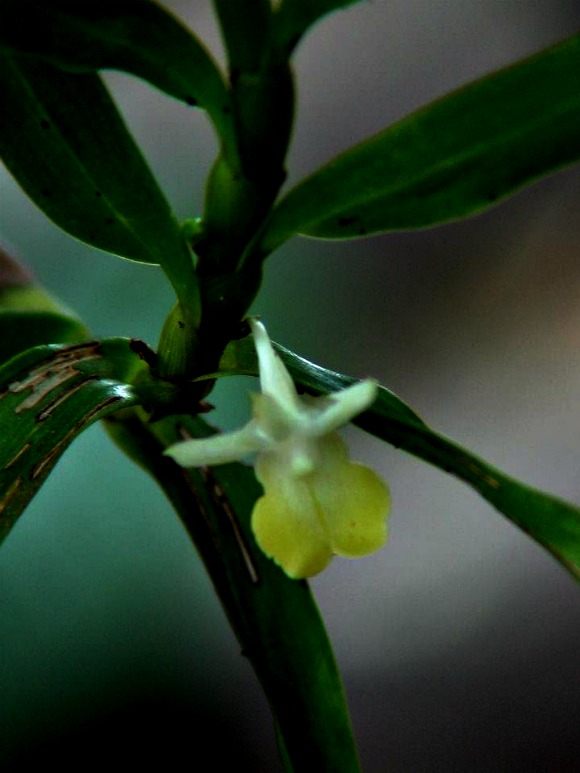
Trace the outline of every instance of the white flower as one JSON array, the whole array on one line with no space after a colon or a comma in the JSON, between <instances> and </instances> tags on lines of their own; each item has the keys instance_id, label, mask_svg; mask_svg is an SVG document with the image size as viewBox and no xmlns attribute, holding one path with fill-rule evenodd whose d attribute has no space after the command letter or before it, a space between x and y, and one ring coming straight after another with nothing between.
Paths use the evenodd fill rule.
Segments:
<instances>
[{"instance_id":1,"label":"white flower","mask_svg":"<svg viewBox=\"0 0 580 773\"><path fill-rule=\"evenodd\" d=\"M383 481L369 468L349 461L346 447L336 430L374 403L378 388L374 380L365 380L336 393L319 397L299 396L288 372L274 350L263 325L255 319L250 322L258 356L261 394L252 396L254 417L240 430L207 438L184 441L169 448L166 452L184 467L220 464L242 459L252 452L257 454L255 466L256 476L264 488L264 495L256 502L252 515L252 528L257 541L263 551L277 562L291 578L303 578L317 574L325 568L334 554L353 558L369 554L383 546L387 538L386 519L390 505L389 491Z\"/></svg>"}]
</instances>

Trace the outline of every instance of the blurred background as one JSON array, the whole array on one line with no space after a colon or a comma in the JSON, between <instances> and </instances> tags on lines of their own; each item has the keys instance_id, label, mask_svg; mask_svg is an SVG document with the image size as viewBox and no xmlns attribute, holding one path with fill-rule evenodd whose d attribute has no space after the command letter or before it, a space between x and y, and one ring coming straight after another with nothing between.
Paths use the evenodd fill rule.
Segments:
<instances>
[{"instance_id":1,"label":"blurred background","mask_svg":"<svg viewBox=\"0 0 580 773\"><path fill-rule=\"evenodd\" d=\"M95 763L163 764L164 768L222 766L258 772L279 771L268 706L232 635L187 536L154 484L125 460L97 425L77 439L2 549L0 564L0 767L9 772L28 764L57 762L62 770L76 770L89 758ZM580 503L580 263L579 171L575 168L547 179L479 217L429 231L398 234L345 244L295 239L271 257L257 306L273 338L326 366L358 376L373 375L411 404L431 425L515 477ZM354 562L339 559L312 584L342 668L365 771L577 771L580 748L580 598L576 584L558 565L463 484L353 429L349 434L354 456L373 465L391 484L393 503L390 544L377 555ZM453 88L577 32L580 25L580 7L575 0L373 0L332 16L313 29L296 54L299 108L289 167L291 184L345 148ZM138 336L154 344L172 296L159 270L98 253L61 233L34 208L1 169L0 238L32 268L44 285L77 309L96 334ZM217 149L205 118L134 79L115 73L106 78L180 218L200 214L204 178ZM209 0L164 3L205 39L221 62L223 58ZM247 385L229 383L217 388L215 421L232 428L248 417Z\"/></svg>"}]
</instances>

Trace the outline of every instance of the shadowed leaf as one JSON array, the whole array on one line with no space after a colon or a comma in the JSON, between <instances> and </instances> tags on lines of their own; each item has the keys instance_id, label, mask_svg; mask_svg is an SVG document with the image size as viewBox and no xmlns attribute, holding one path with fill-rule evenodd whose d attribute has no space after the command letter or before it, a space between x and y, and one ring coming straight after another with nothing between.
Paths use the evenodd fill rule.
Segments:
<instances>
[{"instance_id":1,"label":"shadowed leaf","mask_svg":"<svg viewBox=\"0 0 580 773\"><path fill-rule=\"evenodd\" d=\"M179 228L164 197L98 76L91 74L70 74L31 60L0 56L0 97L2 101L3 118L0 122L0 155L18 182L39 208L60 227L77 238L103 250L139 261L164 265L168 273L185 266L189 271L190 258L182 241Z\"/></svg>"},{"instance_id":2,"label":"shadowed leaf","mask_svg":"<svg viewBox=\"0 0 580 773\"><path fill-rule=\"evenodd\" d=\"M351 239L379 232L426 227L478 213L536 179L580 160L580 36L576 36L535 56L472 83L422 109L335 158L292 189L275 208L255 249L263 256L295 234L334 239Z\"/></svg>"},{"instance_id":3,"label":"shadowed leaf","mask_svg":"<svg viewBox=\"0 0 580 773\"><path fill-rule=\"evenodd\" d=\"M196 105L207 110L221 135L229 135L229 97L223 80L215 64L200 41L163 7L147 0L47 0L4 0L0 5L0 46L11 52L32 55L72 71L85 72L103 69L123 70L144 79L163 91L190 105ZM26 22L23 21L23 7L26 7Z\"/></svg>"}]
</instances>

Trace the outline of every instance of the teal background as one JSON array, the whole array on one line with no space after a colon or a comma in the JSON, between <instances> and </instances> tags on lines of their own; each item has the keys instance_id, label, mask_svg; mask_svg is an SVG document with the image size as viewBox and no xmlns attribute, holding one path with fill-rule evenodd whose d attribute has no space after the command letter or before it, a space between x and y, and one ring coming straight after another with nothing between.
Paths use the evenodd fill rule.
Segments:
<instances>
[{"instance_id":1,"label":"teal background","mask_svg":"<svg viewBox=\"0 0 580 773\"><path fill-rule=\"evenodd\" d=\"M98 426L77 439L2 549L0 561L0 765L8 771L42 760L73 771L86 762L196 766L209 753L213 764L255 771L278 770L268 707L228 627L188 538L155 486L114 448ZM356 375L374 375L411 404L429 423L517 477L579 503L580 304L578 170L574 168L546 180L480 217L425 232L398 234L343 244L296 239L271 257L257 307L274 338L323 365ZM577 586L557 565L462 484L354 430L348 430L354 455L373 465L389 481L394 498L390 543L380 554L355 562L337 560L313 584L342 668L366 771L418 771L577 770L580 701L579 602ZM580 23L578 3L487 0L376 0L335 15L312 31L297 54L299 106L289 182L300 178L343 149L452 88L576 32ZM96 335L135 335L153 343L172 301L168 285L156 268L128 263L75 242L38 213L3 170L0 175L0 233L4 242L32 267L43 284L79 311ZM203 180L217 149L203 115L183 107L128 76L112 73L107 79L180 218L200 214ZM227 382L215 391L216 422L231 428L247 418L249 382ZM221 54L209 2L176 2L168 4Z\"/></svg>"}]
</instances>

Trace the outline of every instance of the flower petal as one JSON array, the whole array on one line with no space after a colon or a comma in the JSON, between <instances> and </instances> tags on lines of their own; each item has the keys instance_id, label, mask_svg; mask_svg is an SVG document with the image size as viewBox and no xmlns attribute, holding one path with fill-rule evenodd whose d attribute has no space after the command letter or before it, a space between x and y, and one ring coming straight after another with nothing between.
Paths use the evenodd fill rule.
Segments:
<instances>
[{"instance_id":1,"label":"flower petal","mask_svg":"<svg viewBox=\"0 0 580 773\"><path fill-rule=\"evenodd\" d=\"M378 390L378 383L372 379L366 379L342 390L323 397L314 398L321 407L320 412L309 420L308 434L312 436L325 435L348 423L356 416L368 408L375 401Z\"/></svg>"},{"instance_id":2,"label":"flower petal","mask_svg":"<svg viewBox=\"0 0 580 773\"><path fill-rule=\"evenodd\" d=\"M352 558L367 555L379 549L385 544L387 537L386 519L390 508L390 496L387 486L372 470L363 465L349 461L345 444L337 433L332 433L319 440L320 463L310 478L314 495L328 525L331 548L335 554Z\"/></svg>"},{"instance_id":3,"label":"flower petal","mask_svg":"<svg viewBox=\"0 0 580 773\"><path fill-rule=\"evenodd\" d=\"M287 575L294 579L300 579L318 574L329 564L333 554L326 526L319 517L319 510L313 497L308 477L296 477L288 474L287 466L271 452L259 456L256 465L256 474L265 489L265 494L256 502L252 515L252 529L260 548L280 566Z\"/></svg>"},{"instance_id":4,"label":"flower petal","mask_svg":"<svg viewBox=\"0 0 580 773\"><path fill-rule=\"evenodd\" d=\"M299 409L299 398L291 377L285 366L274 350L264 325L256 319L250 319L249 321L259 362L259 370L261 391L272 396L286 411L293 413Z\"/></svg>"},{"instance_id":5,"label":"flower petal","mask_svg":"<svg viewBox=\"0 0 580 773\"><path fill-rule=\"evenodd\" d=\"M284 410L272 395L265 393L258 394L250 394L252 405L252 412L256 426L263 435L268 438L274 443L285 441L294 429L288 422L286 414Z\"/></svg>"},{"instance_id":6,"label":"flower petal","mask_svg":"<svg viewBox=\"0 0 580 773\"><path fill-rule=\"evenodd\" d=\"M227 433L214 435L208 438L187 440L173 445L165 450L164 454L171 457L180 465L184 467L192 467L228 463L244 458L250 454L264 449L267 442L258 431L254 422L251 421L241 429Z\"/></svg>"}]
</instances>

